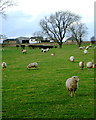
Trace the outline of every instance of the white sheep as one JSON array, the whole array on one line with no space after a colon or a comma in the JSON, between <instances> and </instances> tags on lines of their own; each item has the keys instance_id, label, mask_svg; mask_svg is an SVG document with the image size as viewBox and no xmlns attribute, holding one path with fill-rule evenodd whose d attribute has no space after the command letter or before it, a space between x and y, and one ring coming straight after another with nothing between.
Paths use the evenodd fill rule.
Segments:
<instances>
[{"instance_id":1,"label":"white sheep","mask_svg":"<svg viewBox=\"0 0 96 120\"><path fill-rule=\"evenodd\" d=\"M80 61L82 62L79 62L79 66L82 71L84 67L84 61Z\"/></svg>"},{"instance_id":2,"label":"white sheep","mask_svg":"<svg viewBox=\"0 0 96 120\"><path fill-rule=\"evenodd\" d=\"M71 56L70 59L71 62L74 62L75 59L74 56Z\"/></svg>"},{"instance_id":3,"label":"white sheep","mask_svg":"<svg viewBox=\"0 0 96 120\"><path fill-rule=\"evenodd\" d=\"M79 79L77 76L72 76L72 77L67 79L66 82L66 87L69 92L70 92L70 96L72 97L74 93L74 97L76 94L75 93L78 87L78 83Z\"/></svg>"},{"instance_id":4,"label":"white sheep","mask_svg":"<svg viewBox=\"0 0 96 120\"><path fill-rule=\"evenodd\" d=\"M93 68L93 62L87 62L86 66L87 66L88 69Z\"/></svg>"},{"instance_id":5,"label":"white sheep","mask_svg":"<svg viewBox=\"0 0 96 120\"><path fill-rule=\"evenodd\" d=\"M83 47L79 47L80 51L81 50L85 49Z\"/></svg>"},{"instance_id":6,"label":"white sheep","mask_svg":"<svg viewBox=\"0 0 96 120\"><path fill-rule=\"evenodd\" d=\"M83 47L79 47L80 50L82 50L86 48L84 45Z\"/></svg>"},{"instance_id":7,"label":"white sheep","mask_svg":"<svg viewBox=\"0 0 96 120\"><path fill-rule=\"evenodd\" d=\"M22 51L23 54L26 54L27 52L26 48L25 50L24 48Z\"/></svg>"},{"instance_id":8,"label":"white sheep","mask_svg":"<svg viewBox=\"0 0 96 120\"><path fill-rule=\"evenodd\" d=\"M6 62L2 62L2 67L3 69L7 67L7 66Z\"/></svg>"},{"instance_id":9,"label":"white sheep","mask_svg":"<svg viewBox=\"0 0 96 120\"><path fill-rule=\"evenodd\" d=\"M89 48L89 46L87 46L86 49L87 51Z\"/></svg>"},{"instance_id":10,"label":"white sheep","mask_svg":"<svg viewBox=\"0 0 96 120\"><path fill-rule=\"evenodd\" d=\"M43 49L45 48L41 48L41 51L44 53L49 51L49 48Z\"/></svg>"},{"instance_id":11,"label":"white sheep","mask_svg":"<svg viewBox=\"0 0 96 120\"><path fill-rule=\"evenodd\" d=\"M27 66L27 70L28 69L38 68L38 63L36 62L32 63L31 63Z\"/></svg>"},{"instance_id":12,"label":"white sheep","mask_svg":"<svg viewBox=\"0 0 96 120\"><path fill-rule=\"evenodd\" d=\"M93 63L93 68L96 68L96 63Z\"/></svg>"},{"instance_id":13,"label":"white sheep","mask_svg":"<svg viewBox=\"0 0 96 120\"><path fill-rule=\"evenodd\" d=\"M86 48L84 51L84 54L88 54L86 53L88 52Z\"/></svg>"},{"instance_id":14,"label":"white sheep","mask_svg":"<svg viewBox=\"0 0 96 120\"><path fill-rule=\"evenodd\" d=\"M55 54L56 53L51 53L51 56L54 56Z\"/></svg>"}]
</instances>

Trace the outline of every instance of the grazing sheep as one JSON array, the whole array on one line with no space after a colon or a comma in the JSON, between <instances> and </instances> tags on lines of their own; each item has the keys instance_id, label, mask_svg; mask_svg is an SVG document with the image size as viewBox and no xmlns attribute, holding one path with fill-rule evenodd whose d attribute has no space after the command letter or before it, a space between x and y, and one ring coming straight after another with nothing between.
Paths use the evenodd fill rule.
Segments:
<instances>
[{"instance_id":1,"label":"grazing sheep","mask_svg":"<svg viewBox=\"0 0 96 120\"><path fill-rule=\"evenodd\" d=\"M49 48L43 49L45 48L41 48L41 51L44 53L49 51Z\"/></svg>"},{"instance_id":2,"label":"grazing sheep","mask_svg":"<svg viewBox=\"0 0 96 120\"><path fill-rule=\"evenodd\" d=\"M27 66L27 69L37 68L38 67L38 63L35 62L30 64Z\"/></svg>"},{"instance_id":3,"label":"grazing sheep","mask_svg":"<svg viewBox=\"0 0 96 120\"><path fill-rule=\"evenodd\" d=\"M87 51L89 48L89 46L87 46L86 49Z\"/></svg>"},{"instance_id":4,"label":"grazing sheep","mask_svg":"<svg viewBox=\"0 0 96 120\"><path fill-rule=\"evenodd\" d=\"M74 56L71 56L70 59L71 62L74 62L75 59Z\"/></svg>"},{"instance_id":5,"label":"grazing sheep","mask_svg":"<svg viewBox=\"0 0 96 120\"><path fill-rule=\"evenodd\" d=\"M55 54L56 53L51 53L51 56L54 56Z\"/></svg>"},{"instance_id":6,"label":"grazing sheep","mask_svg":"<svg viewBox=\"0 0 96 120\"><path fill-rule=\"evenodd\" d=\"M23 54L26 54L27 52L26 48L25 50L24 48L22 51Z\"/></svg>"},{"instance_id":7,"label":"grazing sheep","mask_svg":"<svg viewBox=\"0 0 96 120\"><path fill-rule=\"evenodd\" d=\"M87 62L86 66L87 66L88 69L93 68L93 62Z\"/></svg>"},{"instance_id":8,"label":"grazing sheep","mask_svg":"<svg viewBox=\"0 0 96 120\"><path fill-rule=\"evenodd\" d=\"M86 48L85 46L83 47L79 47L80 50L82 50Z\"/></svg>"},{"instance_id":9,"label":"grazing sheep","mask_svg":"<svg viewBox=\"0 0 96 120\"><path fill-rule=\"evenodd\" d=\"M78 87L78 83L79 79L77 76L72 76L72 77L67 79L66 82L66 87L70 93L71 98L73 95L73 93L75 97L75 91L76 91Z\"/></svg>"},{"instance_id":10,"label":"grazing sheep","mask_svg":"<svg viewBox=\"0 0 96 120\"><path fill-rule=\"evenodd\" d=\"M84 53L84 54L88 54L86 53L88 52L85 48Z\"/></svg>"},{"instance_id":11,"label":"grazing sheep","mask_svg":"<svg viewBox=\"0 0 96 120\"><path fill-rule=\"evenodd\" d=\"M7 66L6 62L2 62L2 67L3 69L7 67Z\"/></svg>"},{"instance_id":12,"label":"grazing sheep","mask_svg":"<svg viewBox=\"0 0 96 120\"><path fill-rule=\"evenodd\" d=\"M79 62L79 66L82 71L84 67L84 61L80 61L82 62Z\"/></svg>"},{"instance_id":13,"label":"grazing sheep","mask_svg":"<svg viewBox=\"0 0 96 120\"><path fill-rule=\"evenodd\" d=\"M79 47L80 51L81 50L85 49L83 47Z\"/></svg>"}]
</instances>

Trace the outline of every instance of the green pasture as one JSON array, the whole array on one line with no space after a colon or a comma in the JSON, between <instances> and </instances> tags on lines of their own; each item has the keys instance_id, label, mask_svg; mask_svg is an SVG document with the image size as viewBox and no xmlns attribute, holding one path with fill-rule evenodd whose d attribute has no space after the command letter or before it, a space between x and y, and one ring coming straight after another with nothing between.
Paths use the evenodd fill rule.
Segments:
<instances>
[{"instance_id":1,"label":"green pasture","mask_svg":"<svg viewBox=\"0 0 96 120\"><path fill-rule=\"evenodd\" d=\"M94 47L90 47L88 51L88 54L84 55L83 50L79 50L79 48L75 45L63 45L63 48L54 48L50 49L47 53L42 53L40 49L36 48L37 49L31 49L27 47L26 46L27 52L27 54L22 54L21 48L11 47L4 47L4 51L2 53L2 61L6 62L7 63L7 67L6 69L2 71L2 114L3 118L94 118L94 69L88 70L85 66L84 70L80 70L78 63L83 60L85 64L89 61L95 60L94 59ZM66 89L65 85L66 79L71 77L74 76L78 76L80 80L78 84L79 84L79 86L76 93L76 96L71 97L70 98L69 93ZM38 69L28 70L26 68L28 64L34 62L38 62L39 65ZM69 58L72 54L75 58L75 62L74 63L69 61ZM55 56L51 56L50 53L55 53Z\"/></svg>"}]
</instances>

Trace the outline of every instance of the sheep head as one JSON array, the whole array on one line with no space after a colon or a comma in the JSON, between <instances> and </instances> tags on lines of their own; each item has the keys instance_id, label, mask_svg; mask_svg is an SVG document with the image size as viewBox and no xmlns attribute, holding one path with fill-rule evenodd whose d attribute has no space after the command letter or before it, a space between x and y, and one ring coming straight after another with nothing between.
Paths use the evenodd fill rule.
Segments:
<instances>
[{"instance_id":1,"label":"sheep head","mask_svg":"<svg viewBox=\"0 0 96 120\"><path fill-rule=\"evenodd\" d=\"M72 76L72 79L77 82L79 81L79 80L78 76Z\"/></svg>"}]
</instances>

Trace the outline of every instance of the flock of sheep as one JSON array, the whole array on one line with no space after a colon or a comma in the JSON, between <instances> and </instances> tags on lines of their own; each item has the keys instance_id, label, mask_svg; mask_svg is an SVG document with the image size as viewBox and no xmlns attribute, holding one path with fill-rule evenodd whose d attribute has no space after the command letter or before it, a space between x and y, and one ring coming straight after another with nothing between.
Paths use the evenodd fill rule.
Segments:
<instances>
[{"instance_id":1,"label":"flock of sheep","mask_svg":"<svg viewBox=\"0 0 96 120\"><path fill-rule=\"evenodd\" d=\"M75 97L75 93L78 87L78 83L79 79L77 76L72 76L72 77L67 79L66 82L66 87L69 92L70 92L70 93L71 98L74 94ZM33 68L37 69L38 67L38 63L36 62L32 63L31 63L27 65L27 69L33 69ZM94 63L91 61L90 61L86 63L86 67L89 69L94 68L96 68L96 63ZM85 47L80 47L80 50L84 50L84 54L87 54L88 50L91 46L90 44L89 46ZM79 64L80 69L81 69L82 71L85 66L84 61L80 61ZM76 61L75 60L75 57L74 56L70 56L69 60L72 62ZM2 62L2 69L5 69L7 66L6 62ZM49 51L49 48L43 49L42 47L41 52L45 53L45 52ZM24 48L22 51L23 54L26 54L27 52L26 48L25 50ZM55 54L56 53L51 53L51 56L54 56ZM96 47L93 48L96 49Z\"/></svg>"},{"instance_id":2,"label":"flock of sheep","mask_svg":"<svg viewBox=\"0 0 96 120\"><path fill-rule=\"evenodd\" d=\"M78 83L79 79L78 76L72 76L72 77L67 79L66 82L66 87L70 93L71 98L73 95L73 93L75 97L75 92L78 87ZM90 61L86 63L86 67L89 69L94 68L96 68L96 63L92 62L94 61ZM87 54L88 53L88 49L93 46L91 45L90 45L86 47L85 46L83 47L79 47L80 50L84 50L84 54ZM81 69L82 71L85 66L84 61L80 61L79 64L80 69ZM75 61L75 57L73 56L71 56L70 59L71 62L74 62ZM93 48L96 49L96 46Z\"/></svg>"}]
</instances>

